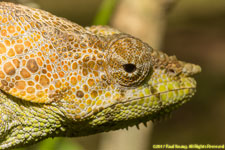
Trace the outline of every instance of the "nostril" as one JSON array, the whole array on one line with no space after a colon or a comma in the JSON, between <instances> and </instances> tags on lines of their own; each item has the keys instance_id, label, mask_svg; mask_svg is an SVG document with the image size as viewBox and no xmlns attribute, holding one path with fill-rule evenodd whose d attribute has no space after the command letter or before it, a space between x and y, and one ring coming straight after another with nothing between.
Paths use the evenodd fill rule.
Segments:
<instances>
[{"instance_id":1,"label":"nostril","mask_svg":"<svg viewBox=\"0 0 225 150\"><path fill-rule=\"evenodd\" d=\"M176 72L174 69L169 69L168 71L173 74Z\"/></svg>"},{"instance_id":2,"label":"nostril","mask_svg":"<svg viewBox=\"0 0 225 150\"><path fill-rule=\"evenodd\" d=\"M123 67L126 72L131 73L135 71L136 69L136 65L134 64L124 64Z\"/></svg>"}]
</instances>

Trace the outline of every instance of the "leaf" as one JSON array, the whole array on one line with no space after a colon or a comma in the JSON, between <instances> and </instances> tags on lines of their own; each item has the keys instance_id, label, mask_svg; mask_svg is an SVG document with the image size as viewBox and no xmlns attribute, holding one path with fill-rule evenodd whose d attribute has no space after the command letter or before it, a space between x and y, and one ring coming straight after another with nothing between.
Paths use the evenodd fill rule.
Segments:
<instances>
[{"instance_id":1,"label":"leaf","mask_svg":"<svg viewBox=\"0 0 225 150\"><path fill-rule=\"evenodd\" d=\"M93 25L106 25L108 24L111 17L114 9L118 1L119 0L103 0L102 4L100 6L99 11L98 11L96 16L95 17L94 22L93 20Z\"/></svg>"}]
</instances>

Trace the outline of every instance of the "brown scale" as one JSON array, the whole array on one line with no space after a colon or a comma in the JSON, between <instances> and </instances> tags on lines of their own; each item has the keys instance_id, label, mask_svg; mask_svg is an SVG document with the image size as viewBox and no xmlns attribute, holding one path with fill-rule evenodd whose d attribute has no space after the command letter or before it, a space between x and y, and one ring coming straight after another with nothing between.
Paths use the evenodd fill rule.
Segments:
<instances>
[{"instance_id":1,"label":"brown scale","mask_svg":"<svg viewBox=\"0 0 225 150\"><path fill-rule=\"evenodd\" d=\"M184 62L180 61L179 62L175 56L169 56L159 51L154 51L152 54L152 59L154 66L157 66L157 68L166 68L166 70L174 75L174 74L178 74L182 72L182 70L184 67Z\"/></svg>"}]
</instances>

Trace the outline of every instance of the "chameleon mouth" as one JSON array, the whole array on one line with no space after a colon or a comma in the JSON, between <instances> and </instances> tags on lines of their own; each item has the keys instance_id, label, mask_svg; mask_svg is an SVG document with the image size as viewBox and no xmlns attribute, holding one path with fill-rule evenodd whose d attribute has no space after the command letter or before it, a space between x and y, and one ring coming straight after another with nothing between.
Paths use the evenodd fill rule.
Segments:
<instances>
[{"instance_id":1,"label":"chameleon mouth","mask_svg":"<svg viewBox=\"0 0 225 150\"><path fill-rule=\"evenodd\" d=\"M119 103L123 104L131 102L140 100L141 99L148 98L152 96L154 96L160 99L158 100L161 101L162 101L160 97L165 94L169 94L171 92L176 93L180 91L186 91L187 94L187 91L187 90L192 92L189 93L191 94L188 94L184 95L183 98L189 97L191 98L194 94L196 90L196 88L195 87L191 88L186 88L174 89L169 91L159 92L161 93L156 93L148 95L147 95L140 97L129 99L125 101L119 102L113 105L115 105Z\"/></svg>"},{"instance_id":2,"label":"chameleon mouth","mask_svg":"<svg viewBox=\"0 0 225 150\"><path fill-rule=\"evenodd\" d=\"M98 126L104 128L105 126L109 126L112 128L109 130L115 130L119 128L127 128L128 126L132 126L136 125L137 126L141 123L145 123L150 120L154 121L163 118L171 113L172 111L186 102L193 96L197 88L193 87L185 87L183 88L175 89L168 91L146 95L145 95L141 97L132 98L127 100L121 101L107 107L100 111L96 114L94 114L96 118L94 119L93 124L98 124ZM171 93L173 93L173 96L171 96Z\"/></svg>"},{"instance_id":3,"label":"chameleon mouth","mask_svg":"<svg viewBox=\"0 0 225 150\"><path fill-rule=\"evenodd\" d=\"M196 91L196 87L188 87L184 88L174 89L173 90L155 93L139 97L133 98L126 100L121 101L107 107L115 108L118 105L123 105L126 107L130 107L128 111L132 110L131 107L133 107L133 109L137 109L136 112L143 113L143 115L147 115L144 113L149 112L151 112L151 110L158 109L163 109L169 106L173 105L182 104L186 102L194 95Z\"/></svg>"},{"instance_id":4,"label":"chameleon mouth","mask_svg":"<svg viewBox=\"0 0 225 150\"><path fill-rule=\"evenodd\" d=\"M176 107L181 105L188 101L195 93L196 91L196 83L194 79L195 78L186 77L188 78L182 78L182 79L181 83L179 87L174 87L173 89L169 89L171 88L169 84L165 84L163 85L168 85L168 87L164 89L159 86L161 85L158 85L158 89L156 89L151 92L151 86L149 85L146 86L141 89L136 89L137 93L136 92L136 96L132 95L128 98L117 102L112 105L108 106L111 110L112 109L120 108L117 113L124 117L124 118L128 120L133 118L140 118L148 116L151 116L151 114L161 113L165 111L170 112L176 108ZM147 93L150 92L152 93Z\"/></svg>"},{"instance_id":5,"label":"chameleon mouth","mask_svg":"<svg viewBox=\"0 0 225 150\"><path fill-rule=\"evenodd\" d=\"M141 86L141 87L135 90L134 88L132 92L135 94L130 94L131 96L127 99L129 100L122 100L123 103L149 97L153 96L156 97L160 100L166 101L170 100L171 101L176 102L176 99L180 99L181 100L189 96L190 97L194 95L196 87L196 82L194 78L190 77L183 77L176 81L166 81L159 83L153 85L149 83Z\"/></svg>"}]
</instances>

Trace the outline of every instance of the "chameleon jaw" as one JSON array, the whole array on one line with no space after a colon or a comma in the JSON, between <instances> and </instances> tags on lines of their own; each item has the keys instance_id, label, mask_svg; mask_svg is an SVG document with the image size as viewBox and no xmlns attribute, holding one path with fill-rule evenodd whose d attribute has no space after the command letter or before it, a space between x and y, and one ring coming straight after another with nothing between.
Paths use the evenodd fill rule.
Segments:
<instances>
[{"instance_id":1,"label":"chameleon jaw","mask_svg":"<svg viewBox=\"0 0 225 150\"><path fill-rule=\"evenodd\" d=\"M133 89L129 91L130 98L125 98L114 104L105 108L101 111L95 114L93 119L90 123L91 125L100 128L96 130L100 130L106 126L110 126L109 130L115 130L121 128L126 128L127 126L131 126L136 125L140 123L144 123L150 120L153 121L163 117L171 112L175 109L183 104L189 100L193 96L196 91L196 83L194 79L189 77L180 79L183 81L187 81L185 85L180 84L180 87L172 89L162 91L162 85L159 85L157 90L161 89L161 91L155 91L155 93L150 93L151 86L147 86L139 87L139 89ZM169 88L169 86L171 85L167 84ZM132 95L132 91L134 94Z\"/></svg>"},{"instance_id":2,"label":"chameleon jaw","mask_svg":"<svg viewBox=\"0 0 225 150\"><path fill-rule=\"evenodd\" d=\"M96 132L94 133L104 132L102 131L107 132L113 130L121 129L130 127L135 125L137 126L141 123L147 124L145 123L150 120L153 121L157 120L164 117L164 116L168 115L175 109L190 99L188 98L177 102L163 107L165 108L161 108L160 105L156 106L149 107L149 105L153 105L151 103L146 107L137 106L135 109L134 105L132 109L132 107L126 107L131 104L130 103L130 102L135 105L136 104L141 103L144 101L148 101L147 97L145 97L125 103L119 103L105 109L97 114L96 113L95 119L90 122L89 124L94 128ZM126 115L131 108L132 112L129 116L126 116L125 113Z\"/></svg>"}]
</instances>

